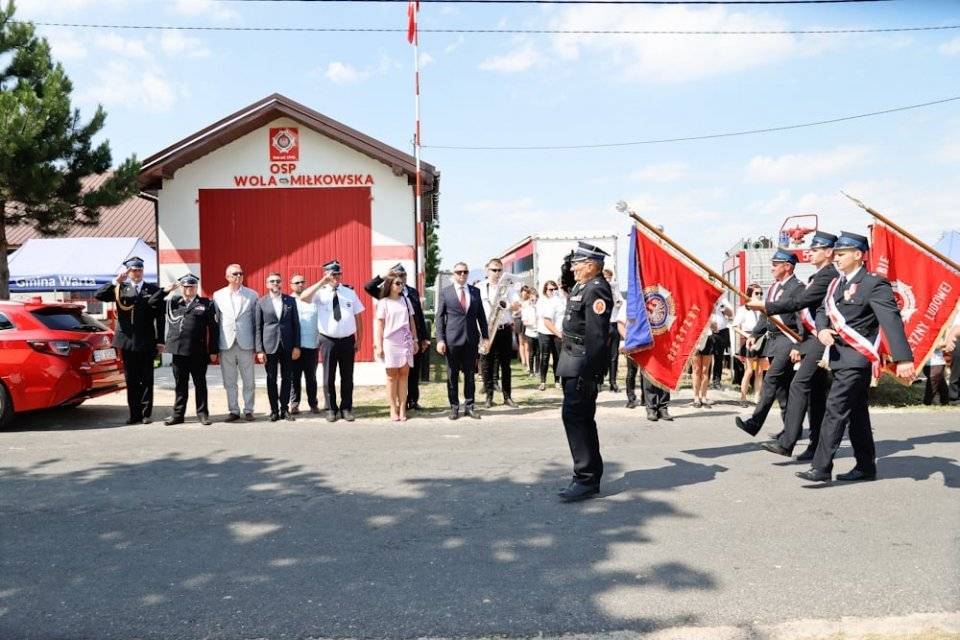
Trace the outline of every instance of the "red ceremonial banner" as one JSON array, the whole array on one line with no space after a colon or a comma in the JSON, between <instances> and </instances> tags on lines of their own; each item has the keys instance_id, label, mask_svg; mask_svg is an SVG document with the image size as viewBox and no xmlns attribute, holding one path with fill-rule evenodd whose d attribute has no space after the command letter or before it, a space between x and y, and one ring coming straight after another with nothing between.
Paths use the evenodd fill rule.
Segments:
<instances>
[{"instance_id":1,"label":"red ceremonial banner","mask_svg":"<svg viewBox=\"0 0 960 640\"><path fill-rule=\"evenodd\" d=\"M918 370L932 353L938 334L944 326L951 322L960 294L960 274L895 230L877 221L872 227L871 249L868 255L868 268L889 280L901 311L908 342L914 354L914 365ZM884 367L889 372L893 372L896 366L889 364ZM881 348L881 355L889 352L884 343Z\"/></svg>"},{"instance_id":2,"label":"red ceremonial banner","mask_svg":"<svg viewBox=\"0 0 960 640\"><path fill-rule=\"evenodd\" d=\"M715 304L722 294L722 289L705 279L702 274L665 247L656 239L649 237L641 228L636 233L636 252L653 342L652 347L630 355L647 376L660 387L676 391L688 360L703 330L708 324Z\"/></svg>"}]
</instances>

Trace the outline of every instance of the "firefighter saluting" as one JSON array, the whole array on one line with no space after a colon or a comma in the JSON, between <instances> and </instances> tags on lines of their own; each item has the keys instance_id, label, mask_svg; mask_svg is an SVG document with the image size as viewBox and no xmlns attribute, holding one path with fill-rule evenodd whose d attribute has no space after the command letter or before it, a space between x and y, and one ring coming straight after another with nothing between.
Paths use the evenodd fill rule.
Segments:
<instances>
[{"instance_id":1,"label":"firefighter saluting","mask_svg":"<svg viewBox=\"0 0 960 640\"><path fill-rule=\"evenodd\" d=\"M574 502L590 498L598 494L603 467L595 418L597 393L608 365L608 339L613 300L610 286L602 274L604 260L609 254L595 246L581 242L570 258L571 268L576 282L569 294L564 320L561 351L556 373L561 377L564 396L562 410L562 417L574 464L574 474L570 485L558 494L563 502Z\"/></svg>"}]
</instances>

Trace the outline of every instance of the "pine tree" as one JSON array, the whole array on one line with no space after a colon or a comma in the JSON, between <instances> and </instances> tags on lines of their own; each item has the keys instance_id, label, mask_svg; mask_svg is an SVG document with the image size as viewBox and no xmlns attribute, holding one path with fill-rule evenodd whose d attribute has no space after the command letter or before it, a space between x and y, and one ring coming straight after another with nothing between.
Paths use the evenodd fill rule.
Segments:
<instances>
[{"instance_id":1,"label":"pine tree","mask_svg":"<svg viewBox=\"0 0 960 640\"><path fill-rule=\"evenodd\" d=\"M425 286L425 287L434 286L441 261L441 256L438 238L434 221L427 221L426 226Z\"/></svg>"},{"instance_id":2,"label":"pine tree","mask_svg":"<svg viewBox=\"0 0 960 640\"><path fill-rule=\"evenodd\" d=\"M0 67L0 214L4 221L0 235L0 299L9 299L9 279L7 226L23 223L33 224L44 235L60 235L72 224L97 224L100 207L116 205L137 193L139 164L135 157L125 160L98 189L84 191L81 182L84 177L109 171L112 161L108 141L93 146L92 138L103 128L106 114L100 105L89 122L83 123L78 110L72 108L70 99L73 87L61 64L52 60L46 38L38 37L32 24L14 21L14 0L9 0L5 9L0 8L0 61L8 60L6 67Z\"/></svg>"}]
</instances>

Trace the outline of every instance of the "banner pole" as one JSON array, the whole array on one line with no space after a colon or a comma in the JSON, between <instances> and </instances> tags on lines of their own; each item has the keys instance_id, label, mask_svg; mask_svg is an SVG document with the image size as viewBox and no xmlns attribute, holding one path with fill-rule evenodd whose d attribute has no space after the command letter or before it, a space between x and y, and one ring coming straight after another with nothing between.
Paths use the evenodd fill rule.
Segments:
<instances>
[{"instance_id":1,"label":"banner pole","mask_svg":"<svg viewBox=\"0 0 960 640\"><path fill-rule=\"evenodd\" d=\"M959 264L930 246L872 208L866 205L861 201L842 191L842 194L879 221L896 231L919 246L921 248L945 263L949 267L960 273L960 264Z\"/></svg>"},{"instance_id":2,"label":"banner pole","mask_svg":"<svg viewBox=\"0 0 960 640\"><path fill-rule=\"evenodd\" d=\"M727 280L720 274L675 242L671 238L648 222L631 209L622 201L617 204L617 210L626 214L639 224L654 234L703 270L712 278L745 301L750 300L749 296ZM798 342L802 341L802 337L787 326L780 320L764 314L769 320L783 332L789 335Z\"/></svg>"}]
</instances>

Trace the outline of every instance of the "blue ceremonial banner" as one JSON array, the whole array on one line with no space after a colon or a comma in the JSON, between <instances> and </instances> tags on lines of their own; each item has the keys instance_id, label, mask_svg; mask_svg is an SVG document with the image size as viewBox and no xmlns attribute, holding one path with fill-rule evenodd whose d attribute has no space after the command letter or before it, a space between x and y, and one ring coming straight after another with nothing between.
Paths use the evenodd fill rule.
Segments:
<instances>
[{"instance_id":1,"label":"blue ceremonial banner","mask_svg":"<svg viewBox=\"0 0 960 640\"><path fill-rule=\"evenodd\" d=\"M650 348L653 344L653 337L648 316L639 258L637 250L636 226L631 226L629 253L629 266L628 291L626 303L626 333L624 343L624 352L629 353Z\"/></svg>"}]
</instances>

